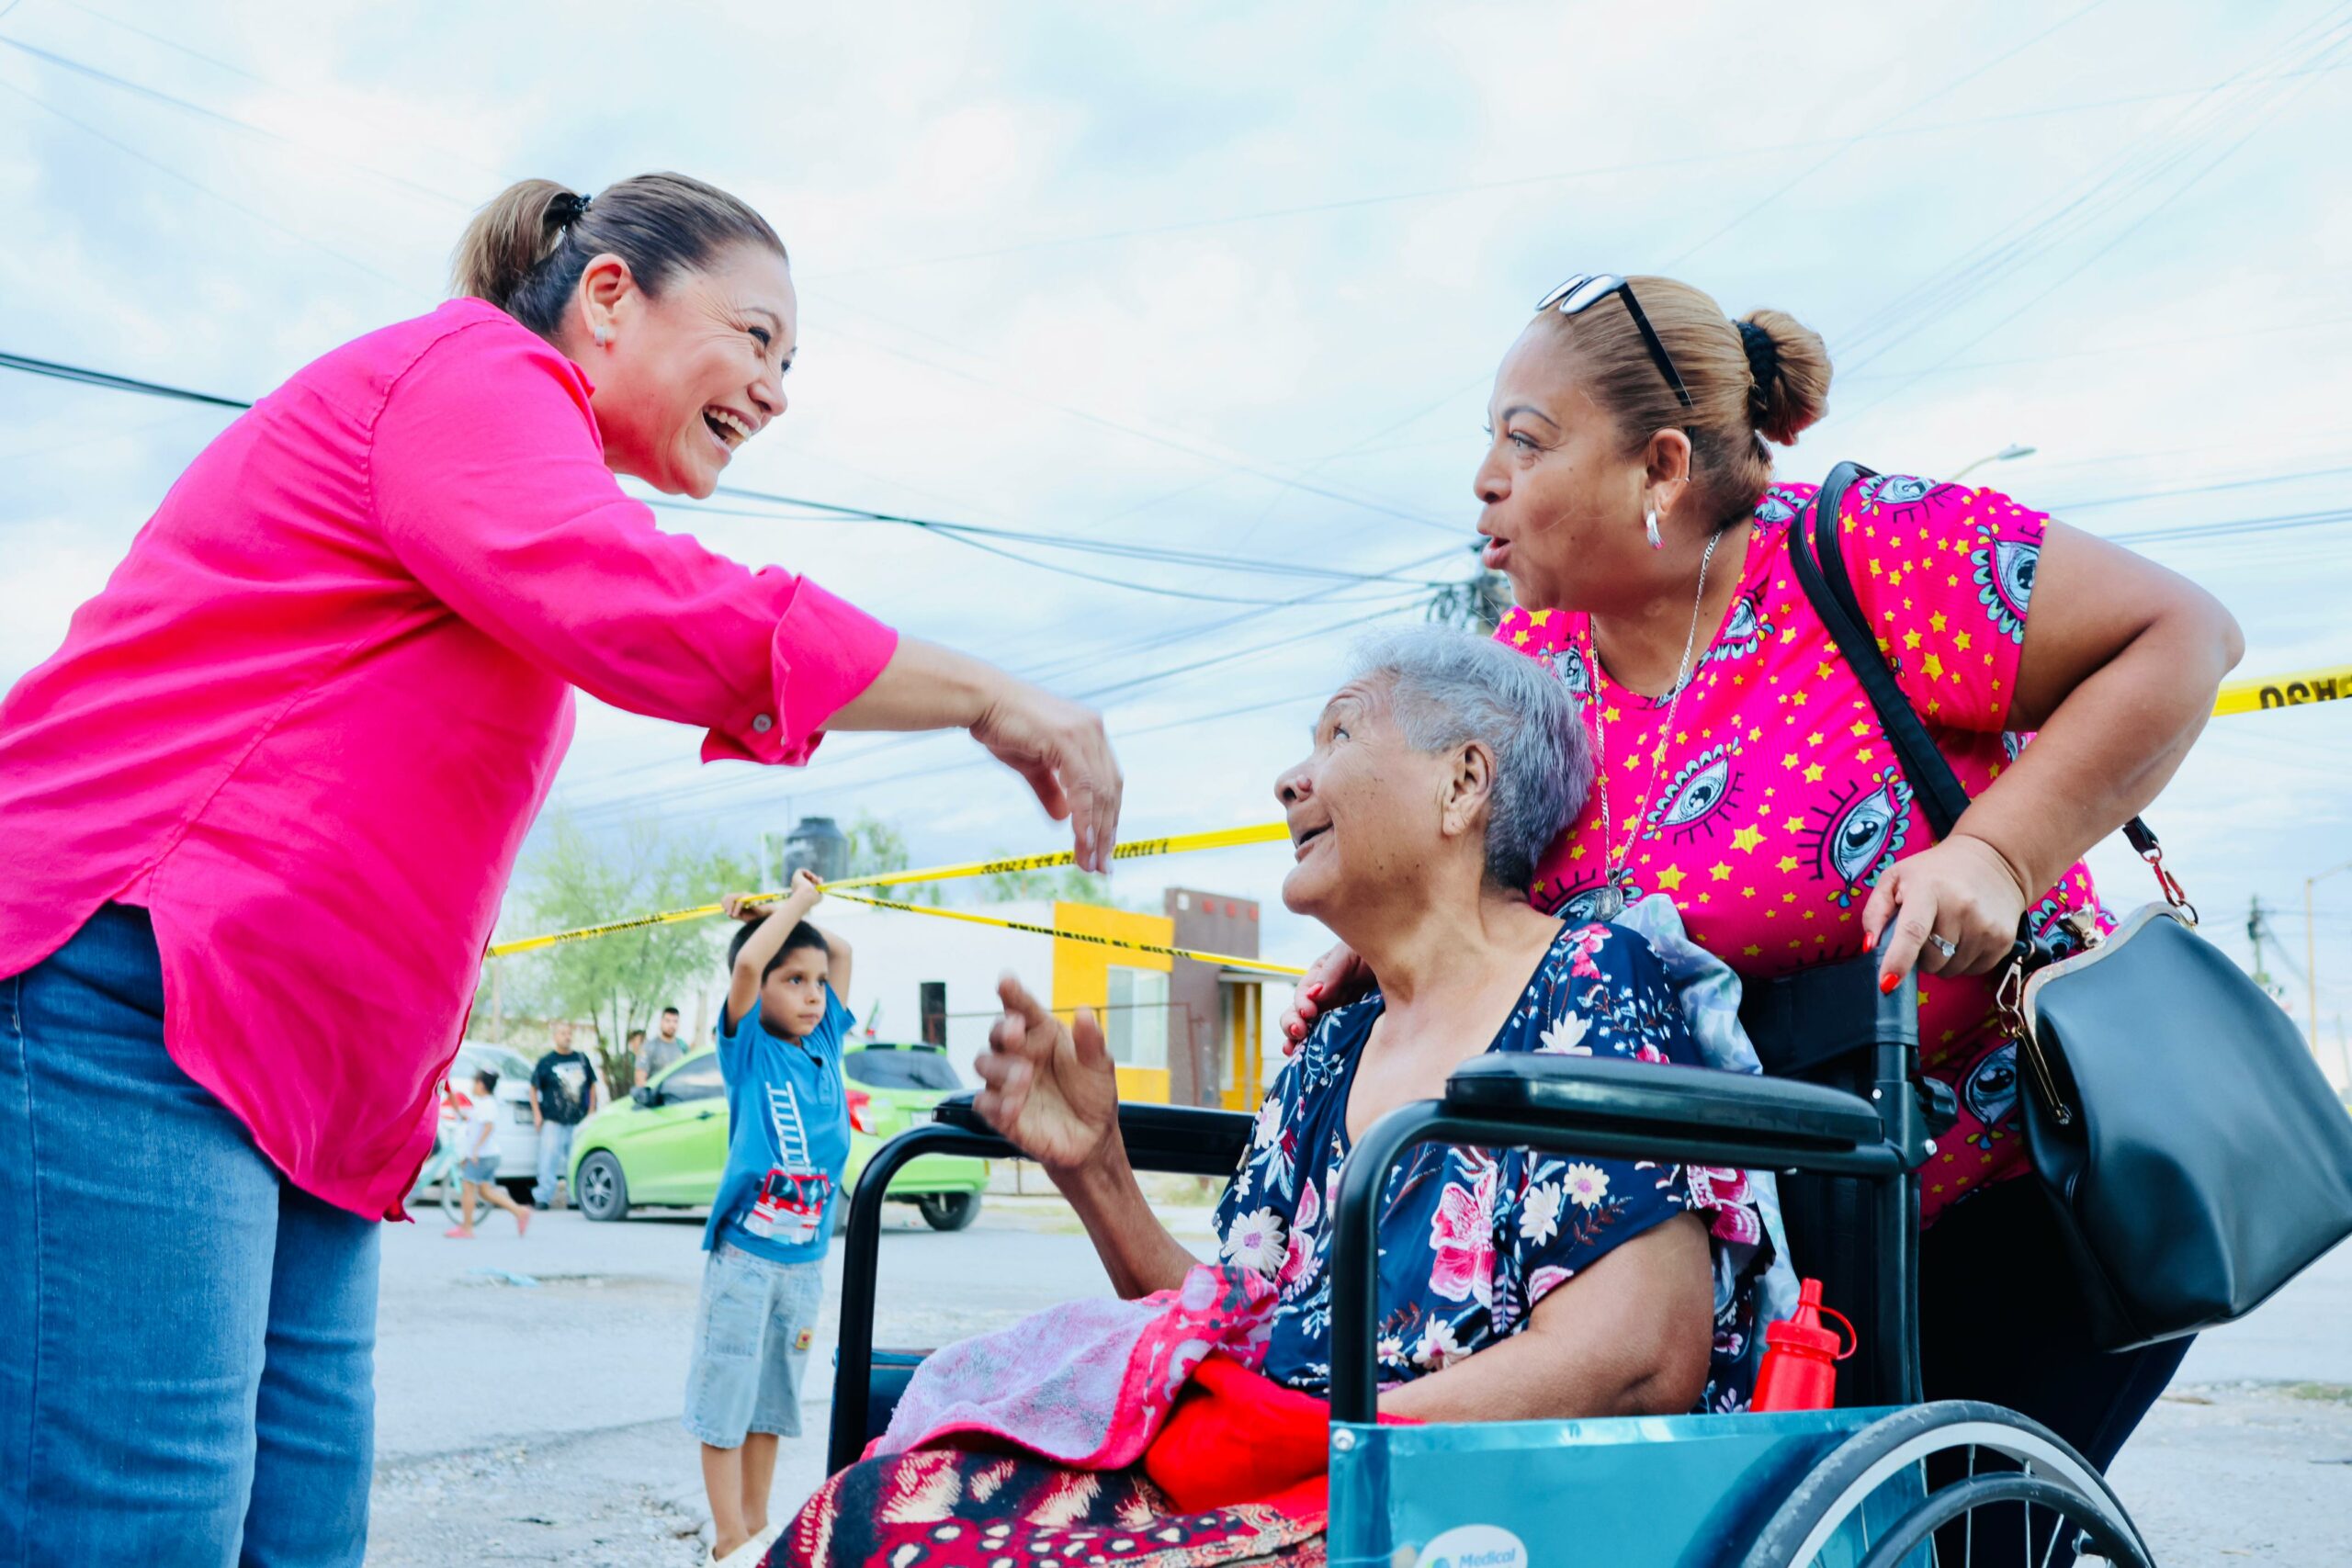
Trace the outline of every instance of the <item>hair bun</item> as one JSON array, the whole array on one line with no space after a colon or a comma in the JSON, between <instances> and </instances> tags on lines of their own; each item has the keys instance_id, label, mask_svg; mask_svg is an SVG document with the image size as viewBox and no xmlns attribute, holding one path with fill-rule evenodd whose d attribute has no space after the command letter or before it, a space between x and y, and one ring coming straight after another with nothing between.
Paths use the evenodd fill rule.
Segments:
<instances>
[{"instance_id":1,"label":"hair bun","mask_svg":"<svg viewBox=\"0 0 2352 1568\"><path fill-rule=\"evenodd\" d=\"M1782 446L1793 443L1802 431L1818 422L1825 412L1832 367L1822 337L1783 311L1758 310L1736 321L1754 383L1748 398L1751 421L1758 434Z\"/></svg>"}]
</instances>

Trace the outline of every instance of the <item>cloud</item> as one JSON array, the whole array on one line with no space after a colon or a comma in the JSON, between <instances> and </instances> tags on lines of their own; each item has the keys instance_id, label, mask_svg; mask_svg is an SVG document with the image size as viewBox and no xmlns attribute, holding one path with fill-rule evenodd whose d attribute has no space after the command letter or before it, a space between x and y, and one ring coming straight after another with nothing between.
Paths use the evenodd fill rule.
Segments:
<instances>
[{"instance_id":1,"label":"cloud","mask_svg":"<svg viewBox=\"0 0 2352 1568\"><path fill-rule=\"evenodd\" d=\"M1543 4L1181 8L934 5L731 12L598 4L546 9L243 7L201 28L159 14L147 39L69 7L24 6L6 32L250 125L236 128L0 50L0 195L14 243L0 248L1 347L235 393L256 393L345 338L435 302L463 213L525 173L594 186L644 167L680 167L743 192L784 228L808 293L791 415L740 459L740 484L1019 528L1378 569L1467 540L1485 382L1538 291L1571 270L1686 268L1730 309L1785 307L1855 350L1826 423L1781 459L1790 478L1815 478L1839 457L1939 473L2017 440L2041 455L1976 474L2032 500L2081 501L2352 463L2329 413L2352 392L2351 200L2324 151L2352 137L2342 76L2248 88L2267 122L2201 183L2163 173L2059 243L1970 282L1970 256L2175 141L2198 149L2199 92L2278 54L2301 19L2177 5L2062 18L2018 3L1948 13L1707 5L1618 16ZM666 513L663 521L742 558L803 569L910 629L1087 691L1340 622L1357 612L1198 604L1070 580L902 528ZM613 818L640 809L739 840L797 800L900 818L921 860L1053 840L1015 780L968 767L968 743L838 737L805 774L697 768L693 735L583 702L560 791ZM218 421L0 376L0 681L37 661ZM2343 832L2324 772L2352 743L2352 704L2224 722L2158 807L2224 905L2294 895L2320 835ZM2220 594L2247 626L2255 665L2343 657L2341 606L2352 586L2337 527L2155 549ZM1277 708L1139 736L1128 748L1133 826L1171 830L1271 815L1270 778L1297 750L1303 714ZM1111 698L1114 728L1139 731L1317 686L1351 634L1337 631ZM2085 525L2110 532L2333 505L2342 476L2085 511ZM1166 871L1277 904L1283 856L1251 852ZM1163 565L1144 570L1156 587L1274 598L1298 583ZM1309 951L1313 933L1270 913L1267 939Z\"/></svg>"}]
</instances>

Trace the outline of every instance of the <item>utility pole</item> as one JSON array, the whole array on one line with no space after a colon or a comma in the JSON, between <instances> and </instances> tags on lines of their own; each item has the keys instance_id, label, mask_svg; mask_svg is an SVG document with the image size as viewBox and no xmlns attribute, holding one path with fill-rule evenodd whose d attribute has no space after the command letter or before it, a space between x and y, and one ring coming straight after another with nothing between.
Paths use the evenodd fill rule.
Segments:
<instances>
[{"instance_id":1,"label":"utility pole","mask_svg":"<svg viewBox=\"0 0 2352 1568\"><path fill-rule=\"evenodd\" d=\"M2318 881L2352 869L2352 862L2346 862L2304 879L2304 908L2306 932L2306 971L2309 1037L2311 1048L2316 1057L2318 1048L2317 1027L2317 977L2315 928L2314 890ZM2347 1063L2347 1087L2352 1087L2352 1063Z\"/></svg>"},{"instance_id":2,"label":"utility pole","mask_svg":"<svg viewBox=\"0 0 2352 1568\"><path fill-rule=\"evenodd\" d=\"M2265 967L2263 919L2258 896L2250 897L2246 931L2252 952L2254 968L2252 977L2256 985L2267 991L2273 989L2273 984Z\"/></svg>"}]
</instances>

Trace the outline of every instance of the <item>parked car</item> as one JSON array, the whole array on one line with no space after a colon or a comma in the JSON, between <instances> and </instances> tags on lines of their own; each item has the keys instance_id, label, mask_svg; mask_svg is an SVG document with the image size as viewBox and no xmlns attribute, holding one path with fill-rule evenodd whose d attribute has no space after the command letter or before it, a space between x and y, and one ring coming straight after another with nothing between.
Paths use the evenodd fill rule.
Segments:
<instances>
[{"instance_id":1,"label":"parked car","mask_svg":"<svg viewBox=\"0 0 2352 1568\"><path fill-rule=\"evenodd\" d=\"M636 1206L707 1206L716 1195L728 1151L729 1125L724 1083L716 1050L703 1049L675 1064L629 1098L583 1122L575 1138L571 1186L582 1212L594 1221L619 1220ZM965 1087L941 1046L866 1043L845 1048L843 1060L852 1126L851 1149L843 1190L853 1190L867 1161L890 1137L923 1120L939 1100ZM890 1182L888 1200L913 1204L934 1230L961 1230L977 1217L989 1174L985 1161L936 1155L913 1161Z\"/></svg>"},{"instance_id":2,"label":"parked car","mask_svg":"<svg viewBox=\"0 0 2352 1568\"><path fill-rule=\"evenodd\" d=\"M474 1074L485 1066L500 1075L495 1097L500 1108L497 1140L499 1160L496 1178L519 1202L530 1203L537 1177L538 1134L533 1122L529 1085L534 1061L507 1047L487 1042L467 1041L460 1045L445 1081L457 1097L469 1100L474 1092ZM457 1136L457 1111L450 1099L445 1096L440 1111L440 1139L453 1144Z\"/></svg>"}]
</instances>

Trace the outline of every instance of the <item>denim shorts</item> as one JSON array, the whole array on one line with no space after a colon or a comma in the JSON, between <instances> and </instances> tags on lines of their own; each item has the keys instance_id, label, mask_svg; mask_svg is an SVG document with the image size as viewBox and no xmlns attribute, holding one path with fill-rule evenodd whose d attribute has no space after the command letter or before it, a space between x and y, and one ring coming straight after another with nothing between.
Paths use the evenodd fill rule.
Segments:
<instances>
[{"instance_id":1,"label":"denim shorts","mask_svg":"<svg viewBox=\"0 0 2352 1568\"><path fill-rule=\"evenodd\" d=\"M732 1450L751 1432L797 1438L801 1432L800 1389L822 1299L822 1264L815 1262L790 1264L774 1263L722 1242L707 1255L686 1391L684 1426L689 1433L708 1446Z\"/></svg>"},{"instance_id":2,"label":"denim shorts","mask_svg":"<svg viewBox=\"0 0 2352 1568\"><path fill-rule=\"evenodd\" d=\"M495 1180L499 1159L495 1156L465 1159L460 1165L460 1179L465 1181L479 1183L488 1183Z\"/></svg>"}]
</instances>

